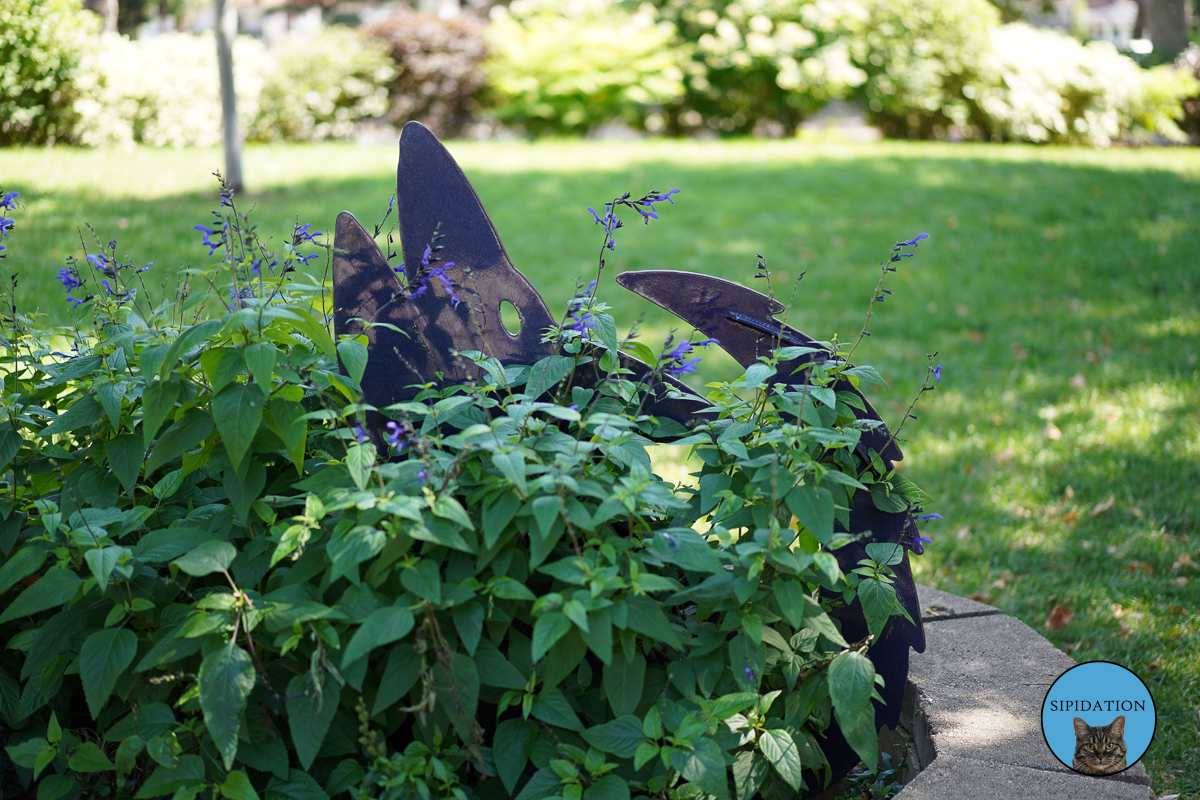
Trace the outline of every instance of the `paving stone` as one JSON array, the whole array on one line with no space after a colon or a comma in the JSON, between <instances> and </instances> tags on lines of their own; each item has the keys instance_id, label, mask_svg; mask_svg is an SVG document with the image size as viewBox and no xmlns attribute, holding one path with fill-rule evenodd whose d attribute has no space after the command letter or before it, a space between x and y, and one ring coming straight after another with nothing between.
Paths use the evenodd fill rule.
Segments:
<instances>
[{"instance_id":1,"label":"paving stone","mask_svg":"<svg viewBox=\"0 0 1200 800\"><path fill-rule=\"evenodd\" d=\"M1057 773L1023 767L948 756L940 756L897 794L898 800L1044 800L1153 800L1153 794L1147 784L1124 778L1129 772L1109 777L1086 776L1073 773Z\"/></svg>"},{"instance_id":2,"label":"paving stone","mask_svg":"<svg viewBox=\"0 0 1200 800\"><path fill-rule=\"evenodd\" d=\"M917 589L923 621L928 622L970 616L988 615L1001 613L998 608L918 584Z\"/></svg>"},{"instance_id":3,"label":"paving stone","mask_svg":"<svg viewBox=\"0 0 1200 800\"><path fill-rule=\"evenodd\" d=\"M925 625L926 651L922 654L913 653L910 660L910 677L924 690L924 682L951 684L972 684L988 686L1044 684L1048 686L1075 663L1070 657L1058 650L1029 626L1005 614L942 620Z\"/></svg>"}]
</instances>

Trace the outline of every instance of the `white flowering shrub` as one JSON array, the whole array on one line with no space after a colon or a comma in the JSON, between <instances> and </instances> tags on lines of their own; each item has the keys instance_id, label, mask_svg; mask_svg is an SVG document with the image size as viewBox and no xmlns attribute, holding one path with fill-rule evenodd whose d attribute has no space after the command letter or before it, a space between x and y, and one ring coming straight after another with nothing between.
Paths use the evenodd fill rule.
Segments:
<instances>
[{"instance_id":1,"label":"white flowering shrub","mask_svg":"<svg viewBox=\"0 0 1200 800\"><path fill-rule=\"evenodd\" d=\"M981 76L965 89L978 109L977 118L985 133L999 139L1105 146L1118 139L1143 139L1154 133L1179 141L1187 140L1173 120L1180 115L1182 100L1196 91L1196 82L1185 73L1165 66L1145 71L1106 42L1081 43L1057 32L1035 29L1020 22L993 29L990 46L983 56Z\"/></svg>"},{"instance_id":2,"label":"white flowering shrub","mask_svg":"<svg viewBox=\"0 0 1200 800\"><path fill-rule=\"evenodd\" d=\"M179 33L133 40L114 33L103 34L98 47L86 58L75 83L77 89L75 138L81 145L106 146L140 143L156 146L211 146L221 142L222 128L215 40L210 32L197 36ZM390 63L380 46L363 41L354 31L334 28L313 37L288 37L271 51L252 37L238 37L234 45L234 81L238 99L239 124L250 140L312 141L349 136L357 118L380 115L387 111L387 83L393 75Z\"/></svg>"},{"instance_id":3,"label":"white flowering shrub","mask_svg":"<svg viewBox=\"0 0 1200 800\"><path fill-rule=\"evenodd\" d=\"M263 88L258 100L259 112L248 129L248 138L257 141L316 141L348 138L352 133L356 122L362 118L383 116L389 109L388 86L396 72L382 42L365 38L356 31L345 27L332 27L315 36L293 34L272 48L273 64L263 78Z\"/></svg>"},{"instance_id":4,"label":"white flowering shrub","mask_svg":"<svg viewBox=\"0 0 1200 800\"><path fill-rule=\"evenodd\" d=\"M76 84L80 97L74 105L79 117L75 135L80 145L107 146L140 143L156 146L211 146L221 142L222 128L215 41L212 33L197 35L174 33L134 40L115 33L104 33L96 50L87 57ZM257 100L271 62L262 43L248 37L238 37L234 47L234 81L238 96L238 113L243 130L258 113Z\"/></svg>"},{"instance_id":5,"label":"white flowering shrub","mask_svg":"<svg viewBox=\"0 0 1200 800\"><path fill-rule=\"evenodd\" d=\"M635 122L644 106L667 102L682 92L681 54L670 45L673 32L671 24L657 19L647 5L633 14L611 0L515 0L508 9L497 5L487 37L489 56L486 65L495 117L535 133L582 133L599 124L616 119Z\"/></svg>"}]
</instances>

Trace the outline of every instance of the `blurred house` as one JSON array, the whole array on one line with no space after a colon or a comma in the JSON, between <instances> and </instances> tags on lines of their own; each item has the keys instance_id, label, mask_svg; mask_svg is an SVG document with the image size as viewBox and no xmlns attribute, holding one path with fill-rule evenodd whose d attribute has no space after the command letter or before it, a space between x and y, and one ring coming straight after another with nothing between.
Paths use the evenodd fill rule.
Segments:
<instances>
[{"instance_id":1,"label":"blurred house","mask_svg":"<svg viewBox=\"0 0 1200 800\"><path fill-rule=\"evenodd\" d=\"M1026 11L1025 17L1033 26L1054 29L1089 40L1101 40L1110 42L1120 50L1127 51L1133 38L1138 15L1138 3L1134 0L1087 0L1083 3L1076 0L1054 0L1049 10Z\"/></svg>"}]
</instances>

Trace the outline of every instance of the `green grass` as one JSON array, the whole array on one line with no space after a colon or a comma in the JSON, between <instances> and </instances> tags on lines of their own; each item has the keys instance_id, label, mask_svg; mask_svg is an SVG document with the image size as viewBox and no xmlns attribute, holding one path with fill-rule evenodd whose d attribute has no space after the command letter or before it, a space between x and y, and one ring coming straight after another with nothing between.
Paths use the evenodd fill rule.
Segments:
<instances>
[{"instance_id":1,"label":"green grass","mask_svg":"<svg viewBox=\"0 0 1200 800\"><path fill-rule=\"evenodd\" d=\"M648 228L634 223L621 232L603 284L604 295L626 325L645 312L648 338L665 336L672 318L611 283L619 270L656 268L694 270L752 283L756 252L764 253L786 300L792 280L804 269L790 321L816 338L855 335L887 247L924 230L933 236L888 284L896 293L877 313L861 360L876 365L893 386L876 404L890 421L898 420L921 379L926 353L937 349L945 375L905 435L906 473L934 495L945 521L927 527L936 541L916 563L918 580L959 594L986 593L997 606L1030 624L1078 660L1111 660L1133 669L1147 681L1158 704L1159 725L1146 761L1157 792L1200 798L1200 363L1200 152L1174 149L1090 151L1046 148L885 144L858 147L796 142L452 144L515 261L556 310L593 271L600 238L585 209L624 191L680 188L679 203ZM67 256L81 252L75 225L91 221L101 238L164 275L181 263L203 263L196 225L214 208L217 151L0 151L0 182L23 193L5 270L20 272L20 305L65 322L61 288L53 278ZM337 211L350 209L369 225L381 216L394 185L395 149L333 146L250 148L245 166L260 228L279 240L295 217L327 231ZM1075 615L1059 632L1043 627L1057 604ZM730 375L729 359L712 358L706 379Z\"/></svg>"}]
</instances>

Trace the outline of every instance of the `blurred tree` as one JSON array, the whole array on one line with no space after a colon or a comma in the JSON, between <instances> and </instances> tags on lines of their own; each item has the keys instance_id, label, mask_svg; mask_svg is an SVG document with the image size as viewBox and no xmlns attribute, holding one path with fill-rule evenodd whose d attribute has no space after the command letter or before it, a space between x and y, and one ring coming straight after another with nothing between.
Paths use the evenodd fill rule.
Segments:
<instances>
[{"instance_id":1,"label":"blurred tree","mask_svg":"<svg viewBox=\"0 0 1200 800\"><path fill-rule=\"evenodd\" d=\"M241 160L242 136L238 123L233 68L232 45L237 33L237 15L235 0L214 0L214 16L216 23L216 37L218 68L219 73L226 168L225 178L235 191L244 191L245 187L243 177Z\"/></svg>"},{"instance_id":2,"label":"blurred tree","mask_svg":"<svg viewBox=\"0 0 1200 800\"><path fill-rule=\"evenodd\" d=\"M1188 45L1188 23L1185 0L1141 0L1145 13L1145 33L1153 45L1153 60L1157 63L1164 63L1174 60Z\"/></svg>"}]
</instances>

